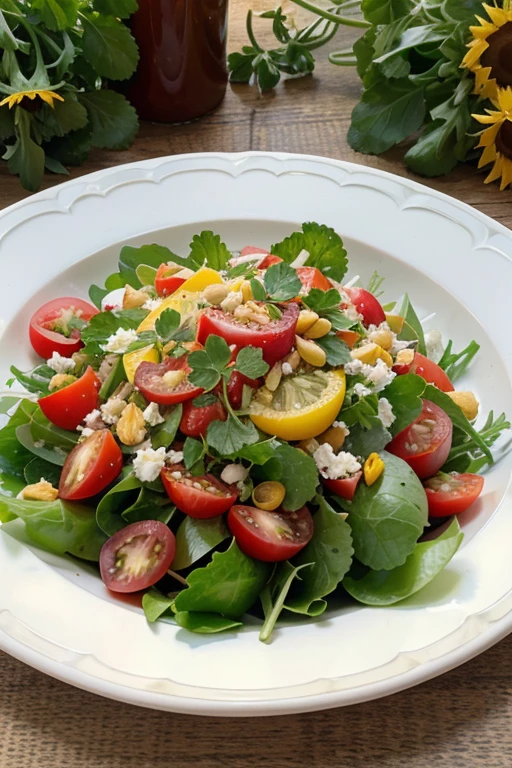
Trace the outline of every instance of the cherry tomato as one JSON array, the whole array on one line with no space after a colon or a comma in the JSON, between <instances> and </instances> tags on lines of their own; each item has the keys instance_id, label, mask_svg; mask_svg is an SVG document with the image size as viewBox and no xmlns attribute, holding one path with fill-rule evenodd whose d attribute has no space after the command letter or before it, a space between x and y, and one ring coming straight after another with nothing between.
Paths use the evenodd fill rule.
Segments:
<instances>
[{"instance_id":1,"label":"cherry tomato","mask_svg":"<svg viewBox=\"0 0 512 768\"><path fill-rule=\"evenodd\" d=\"M83 375L75 382L38 400L39 405L45 416L54 424L62 429L73 430L82 422L85 416L98 407L99 397L99 390L101 386L101 381L91 367L89 366Z\"/></svg>"},{"instance_id":2,"label":"cherry tomato","mask_svg":"<svg viewBox=\"0 0 512 768\"><path fill-rule=\"evenodd\" d=\"M284 309L282 316L279 320L272 321L267 325L258 326L254 323L246 325L236 320L233 316L219 309L209 308L203 311L198 321L197 340L204 345L209 335L214 334L222 337L229 345L233 344L240 348L251 345L263 349L263 358L270 366L285 357L290 351L295 341L295 330L299 313L299 307L292 303Z\"/></svg>"},{"instance_id":3,"label":"cherry tomato","mask_svg":"<svg viewBox=\"0 0 512 768\"><path fill-rule=\"evenodd\" d=\"M68 297L53 300L41 306L32 316L29 327L29 338L34 351L41 357L47 359L52 357L53 352L58 352L61 356L70 357L82 347L80 330L73 327L73 323L77 320L87 321L99 312L94 306L80 299Z\"/></svg>"},{"instance_id":4,"label":"cherry tomato","mask_svg":"<svg viewBox=\"0 0 512 768\"><path fill-rule=\"evenodd\" d=\"M103 545L99 561L101 577L108 589L114 592L131 593L146 589L158 582L166 573L174 558L176 546L175 536L163 522L152 520L144 520L127 526L116 533Z\"/></svg>"},{"instance_id":5,"label":"cherry tomato","mask_svg":"<svg viewBox=\"0 0 512 768\"><path fill-rule=\"evenodd\" d=\"M209 473L200 477L192 476L181 464L162 468L161 476L166 492L176 507L189 516L198 519L206 519L218 516L227 511L236 501L238 494L235 488L226 485Z\"/></svg>"},{"instance_id":6,"label":"cherry tomato","mask_svg":"<svg viewBox=\"0 0 512 768\"><path fill-rule=\"evenodd\" d=\"M308 293L314 288L326 291L333 287L328 278L324 276L320 270L314 267L308 267L298 267L296 270L298 276L307 293Z\"/></svg>"},{"instance_id":7,"label":"cherry tomato","mask_svg":"<svg viewBox=\"0 0 512 768\"><path fill-rule=\"evenodd\" d=\"M251 379L238 371L233 371L228 382L227 390L229 403L235 410L240 408L242 404L243 392L243 386L246 385L254 389L258 389L260 385L260 381L256 379Z\"/></svg>"},{"instance_id":8,"label":"cherry tomato","mask_svg":"<svg viewBox=\"0 0 512 768\"><path fill-rule=\"evenodd\" d=\"M438 387L441 391L448 392L455 390L449 378L443 369L433 361L416 351L412 363L408 364L398 364L393 367L393 371L399 375L410 373L416 374L423 378L427 383L431 383Z\"/></svg>"},{"instance_id":9,"label":"cherry tomato","mask_svg":"<svg viewBox=\"0 0 512 768\"><path fill-rule=\"evenodd\" d=\"M187 355L175 358L170 357L161 363L142 362L136 369L134 383L148 401L164 405L170 405L192 399L204 391L200 388L195 386L189 382L187 376L190 371L187 360ZM174 380L172 376L166 379L166 375L171 372L178 372L183 370L185 377L180 381Z\"/></svg>"},{"instance_id":10,"label":"cherry tomato","mask_svg":"<svg viewBox=\"0 0 512 768\"><path fill-rule=\"evenodd\" d=\"M368 291L362 288L356 286L349 288L344 288L345 293L347 294L359 313L363 316L363 323L365 326L374 325L378 326L387 319L382 307L376 298Z\"/></svg>"},{"instance_id":11,"label":"cherry tomato","mask_svg":"<svg viewBox=\"0 0 512 768\"><path fill-rule=\"evenodd\" d=\"M59 497L66 500L78 500L92 497L108 486L121 472L123 461L122 453L111 432L106 428L95 432L82 442L76 445L67 458L64 464L59 484Z\"/></svg>"},{"instance_id":12,"label":"cherry tomato","mask_svg":"<svg viewBox=\"0 0 512 768\"><path fill-rule=\"evenodd\" d=\"M273 265L274 265L283 261L281 258L273 254L268 254L263 261L259 264L258 269L262 270L266 269Z\"/></svg>"},{"instance_id":13,"label":"cherry tomato","mask_svg":"<svg viewBox=\"0 0 512 768\"><path fill-rule=\"evenodd\" d=\"M171 295L185 282L185 278L177 276L175 269L164 263L158 269L155 278L155 288L159 296L166 297Z\"/></svg>"},{"instance_id":14,"label":"cherry tomato","mask_svg":"<svg viewBox=\"0 0 512 768\"><path fill-rule=\"evenodd\" d=\"M351 501L353 499L357 487L362 475L362 471L360 471L353 475L353 476L341 479L323 479L323 484L333 493L341 498Z\"/></svg>"},{"instance_id":15,"label":"cherry tomato","mask_svg":"<svg viewBox=\"0 0 512 768\"><path fill-rule=\"evenodd\" d=\"M294 512L286 512L280 509L273 511L265 511L256 507L237 505L231 508L228 514L228 526L242 552L250 557L267 562L275 562L289 559L306 546L312 537L314 530L313 518L306 506Z\"/></svg>"},{"instance_id":16,"label":"cherry tomato","mask_svg":"<svg viewBox=\"0 0 512 768\"><path fill-rule=\"evenodd\" d=\"M412 424L397 435L385 449L407 462L420 479L432 477L446 461L451 447L453 425L450 419L444 411L432 402L424 399L422 412Z\"/></svg>"},{"instance_id":17,"label":"cherry tomato","mask_svg":"<svg viewBox=\"0 0 512 768\"><path fill-rule=\"evenodd\" d=\"M448 474L439 472L437 475L426 481L424 485L428 501L429 517L445 517L464 512L479 496L483 488L484 478L476 474L466 473L462 474L458 473Z\"/></svg>"},{"instance_id":18,"label":"cherry tomato","mask_svg":"<svg viewBox=\"0 0 512 768\"><path fill-rule=\"evenodd\" d=\"M240 254L242 257L251 255L260 254L266 254L265 258L258 264L258 269L266 269L274 264L281 262L282 260L281 258L270 253L265 249L250 245L245 247L241 250Z\"/></svg>"},{"instance_id":19,"label":"cherry tomato","mask_svg":"<svg viewBox=\"0 0 512 768\"><path fill-rule=\"evenodd\" d=\"M205 435L209 424L215 420L226 421L227 417L227 413L221 402L216 397L215 401L208 405L199 407L195 406L191 400L184 403L182 416L180 424L180 429L183 434L192 437L197 437Z\"/></svg>"}]
</instances>

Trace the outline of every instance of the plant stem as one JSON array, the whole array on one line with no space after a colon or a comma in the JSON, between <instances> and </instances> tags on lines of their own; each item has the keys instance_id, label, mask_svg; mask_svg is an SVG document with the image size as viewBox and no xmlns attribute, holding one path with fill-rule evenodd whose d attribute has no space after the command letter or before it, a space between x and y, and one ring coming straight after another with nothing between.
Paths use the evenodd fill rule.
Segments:
<instances>
[{"instance_id":1,"label":"plant stem","mask_svg":"<svg viewBox=\"0 0 512 768\"><path fill-rule=\"evenodd\" d=\"M170 569L167 572L168 576L169 575L180 583L186 587L188 587L188 584L186 580L180 575L174 571Z\"/></svg>"},{"instance_id":2,"label":"plant stem","mask_svg":"<svg viewBox=\"0 0 512 768\"><path fill-rule=\"evenodd\" d=\"M255 37L252 25L252 18L253 14L252 10L249 10L247 15L246 22L246 28L249 39L252 45L257 52L262 53L263 49L259 45Z\"/></svg>"},{"instance_id":3,"label":"plant stem","mask_svg":"<svg viewBox=\"0 0 512 768\"><path fill-rule=\"evenodd\" d=\"M292 0L292 2L307 10L312 12L323 18L336 24L361 28L368 28L372 26L370 23L365 20L353 19L343 17L329 11L323 9L305 0Z\"/></svg>"}]
</instances>

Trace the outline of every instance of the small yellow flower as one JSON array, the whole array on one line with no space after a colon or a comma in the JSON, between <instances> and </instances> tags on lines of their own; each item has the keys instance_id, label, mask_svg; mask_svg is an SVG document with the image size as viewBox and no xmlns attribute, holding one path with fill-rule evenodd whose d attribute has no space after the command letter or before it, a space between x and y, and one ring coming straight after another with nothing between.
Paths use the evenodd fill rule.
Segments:
<instances>
[{"instance_id":1,"label":"small yellow flower","mask_svg":"<svg viewBox=\"0 0 512 768\"><path fill-rule=\"evenodd\" d=\"M374 452L369 455L364 464L364 476L366 484L370 486L377 481L384 471L385 466L384 462L378 454Z\"/></svg>"},{"instance_id":2,"label":"small yellow flower","mask_svg":"<svg viewBox=\"0 0 512 768\"><path fill-rule=\"evenodd\" d=\"M0 107L1 107L8 103L10 109L14 106L21 103L24 98L27 98L33 100L38 96L51 107L54 108L54 100L64 101L64 98L58 94L50 90L44 89L37 89L33 90L24 91L12 94L3 99L0 103Z\"/></svg>"},{"instance_id":3,"label":"small yellow flower","mask_svg":"<svg viewBox=\"0 0 512 768\"><path fill-rule=\"evenodd\" d=\"M462 62L461 66L467 68L475 74L475 84L474 93L484 98L496 99L498 89L512 85L512 10L507 5L503 8L488 5L484 3L482 7L487 14L488 20L477 15L479 25L470 27L472 39L468 45L469 50Z\"/></svg>"},{"instance_id":4,"label":"small yellow flower","mask_svg":"<svg viewBox=\"0 0 512 768\"><path fill-rule=\"evenodd\" d=\"M478 148L484 148L478 166L480 168L493 162L493 168L485 180L485 184L501 179L500 189L504 190L512 181L512 87L507 88L498 90L496 99L491 99L495 110L486 109L486 114L474 114L473 116L479 123L489 126L481 133Z\"/></svg>"}]
</instances>

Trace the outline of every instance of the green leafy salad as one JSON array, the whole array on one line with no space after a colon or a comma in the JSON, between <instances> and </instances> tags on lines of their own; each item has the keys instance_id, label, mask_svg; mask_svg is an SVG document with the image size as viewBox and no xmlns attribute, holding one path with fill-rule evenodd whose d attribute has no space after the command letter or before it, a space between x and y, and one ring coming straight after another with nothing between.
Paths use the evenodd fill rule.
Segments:
<instances>
[{"instance_id":1,"label":"green leafy salad","mask_svg":"<svg viewBox=\"0 0 512 768\"><path fill-rule=\"evenodd\" d=\"M454 389L480 348L474 340L460 353L436 331L425 331L408 295L384 307L378 299L383 278L375 274L364 288L357 277L347 282L347 255L340 237L329 227L309 222L269 250L251 245L233 254L214 232L196 234L185 257L159 245L122 248L117 272L89 290L90 301L66 297L48 302L27 318L30 342L40 361L30 372L11 367L12 377L0 401L6 423L0 431L0 521L23 520L27 536L42 549L96 563L110 593L139 593L148 622L165 619L195 633L238 631L247 619L261 621L260 640L268 641L280 616L316 617L343 600L384 607L409 597L435 578L455 554L463 537L456 517L475 501L485 485L481 472L495 461L497 442L510 425L504 414L495 418L492 411L480 430L474 426L480 406L473 392Z\"/></svg>"}]
</instances>

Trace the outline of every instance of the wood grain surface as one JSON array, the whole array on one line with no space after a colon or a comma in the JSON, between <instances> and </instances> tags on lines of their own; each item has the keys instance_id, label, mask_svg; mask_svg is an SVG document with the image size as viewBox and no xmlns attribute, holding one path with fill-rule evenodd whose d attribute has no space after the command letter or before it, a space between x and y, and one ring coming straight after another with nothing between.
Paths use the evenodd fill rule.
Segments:
<instances>
[{"instance_id":1,"label":"wood grain surface","mask_svg":"<svg viewBox=\"0 0 512 768\"><path fill-rule=\"evenodd\" d=\"M508 768L512 765L512 636L469 663L435 680L383 700L342 709L303 715L254 719L208 719L149 711L97 697L49 678L6 655L0 653L0 768L219 768L223 766L241 768L385 768ZM125 162L178 153L209 151L274 150L323 155L365 164L407 176L400 162L402 149L378 158L358 155L347 146L346 134L352 109L361 91L355 71L330 66L320 51L315 77L282 83L275 93L260 95L255 88L230 87L223 105L213 114L197 122L183 126L143 125L134 147L124 152L94 152L85 166L72 172L73 177ZM512 193L483 185L483 174L465 165L446 178L424 182L469 204L512 227ZM245 42L244 22L249 0L232 0L230 24L231 51ZM0 169L0 208L27 196L2 162ZM356 33L343 30L335 42L342 47L348 45ZM269 7L269 2L255 0L251 7ZM45 186L62 181L61 177L48 177Z\"/></svg>"}]
</instances>

